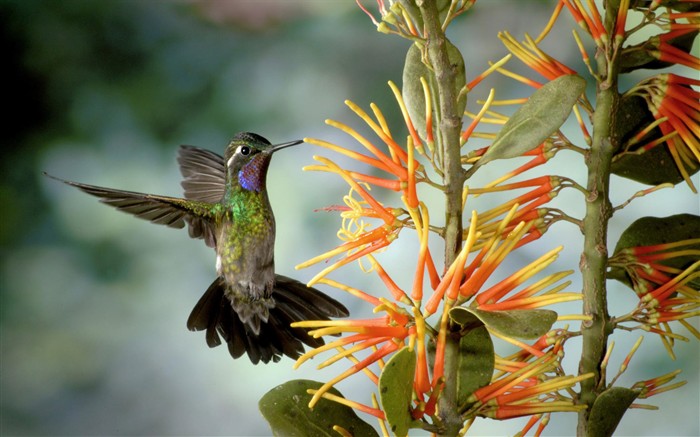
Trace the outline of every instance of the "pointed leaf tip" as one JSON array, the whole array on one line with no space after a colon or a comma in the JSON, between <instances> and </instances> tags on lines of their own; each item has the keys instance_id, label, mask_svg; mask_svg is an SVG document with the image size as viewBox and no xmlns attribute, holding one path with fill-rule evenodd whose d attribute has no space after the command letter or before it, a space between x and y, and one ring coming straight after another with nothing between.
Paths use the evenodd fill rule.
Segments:
<instances>
[{"instance_id":1,"label":"pointed leaf tip","mask_svg":"<svg viewBox=\"0 0 700 437\"><path fill-rule=\"evenodd\" d=\"M612 436L620 421L627 410L637 397L640 392L624 387L611 387L599 395L591 408L587 426L588 436Z\"/></svg>"}]
</instances>

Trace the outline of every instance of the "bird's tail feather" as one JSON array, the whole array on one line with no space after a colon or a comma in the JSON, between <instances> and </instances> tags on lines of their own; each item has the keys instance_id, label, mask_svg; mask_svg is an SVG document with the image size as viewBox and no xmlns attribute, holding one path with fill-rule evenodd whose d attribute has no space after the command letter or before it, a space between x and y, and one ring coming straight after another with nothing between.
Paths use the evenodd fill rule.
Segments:
<instances>
[{"instance_id":1,"label":"bird's tail feather","mask_svg":"<svg viewBox=\"0 0 700 437\"><path fill-rule=\"evenodd\" d=\"M219 277L208 288L193 310L187 322L188 328L193 331L206 330L206 342L211 348L220 345L222 336L233 358L238 358L246 353L254 364L260 362L279 361L284 354L296 360L304 351L304 344L314 348L325 344L322 339L311 337L304 328L291 328L290 323L305 320L327 320L331 317L346 317L349 313L342 304L313 288L308 287L300 282L281 275L277 275L272 296L275 304L269 311L267 322L261 322L258 334L248 324L243 322L225 295L226 284L223 278Z\"/></svg>"}]
</instances>

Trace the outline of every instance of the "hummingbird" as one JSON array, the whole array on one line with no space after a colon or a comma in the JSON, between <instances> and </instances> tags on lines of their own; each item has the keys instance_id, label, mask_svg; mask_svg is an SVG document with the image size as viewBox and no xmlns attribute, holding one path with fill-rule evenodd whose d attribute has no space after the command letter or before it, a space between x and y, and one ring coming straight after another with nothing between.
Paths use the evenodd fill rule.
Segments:
<instances>
[{"instance_id":1,"label":"hummingbird","mask_svg":"<svg viewBox=\"0 0 700 437\"><path fill-rule=\"evenodd\" d=\"M348 317L348 311L342 304L318 290L286 276L275 274L274 260L275 220L267 192L266 177L273 153L304 142L300 140L273 145L267 139L254 133L244 132L235 135L226 148L223 156L205 149L184 145L180 147L177 159L183 179L184 199L94 186L48 176L99 198L101 202L142 219L179 229L187 225L190 237L203 240L206 245L215 249L217 276L194 307L187 321L187 328L193 331L206 330L206 342L211 348L220 345L222 336L234 360L246 353L253 364L279 361L283 355L296 359L304 352L304 344L314 348L325 344L322 339L312 337L303 329L290 327L291 322L307 320L327 320L331 317Z\"/></svg>"}]
</instances>

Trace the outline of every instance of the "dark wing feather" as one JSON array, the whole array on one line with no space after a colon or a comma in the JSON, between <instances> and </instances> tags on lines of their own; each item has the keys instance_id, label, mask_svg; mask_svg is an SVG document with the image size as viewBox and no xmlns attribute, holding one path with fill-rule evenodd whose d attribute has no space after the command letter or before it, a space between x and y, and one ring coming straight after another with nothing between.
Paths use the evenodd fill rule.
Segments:
<instances>
[{"instance_id":1,"label":"dark wing feather","mask_svg":"<svg viewBox=\"0 0 700 437\"><path fill-rule=\"evenodd\" d=\"M112 206L121 211L129 213L139 218L178 229L183 228L187 222L190 226L190 235L194 238L204 238L208 245L215 245L215 235L210 213L211 205L207 203L182 199L107 188L68 181L44 173L49 177L79 189L91 195L98 197L102 203Z\"/></svg>"},{"instance_id":2,"label":"dark wing feather","mask_svg":"<svg viewBox=\"0 0 700 437\"><path fill-rule=\"evenodd\" d=\"M217 327L222 309L222 306L229 304L224 297L225 283L222 277L218 277L209 287L193 309L187 321L187 326L189 330L194 331L206 330L206 340L209 347L215 347L221 344L221 340L217 332Z\"/></svg>"},{"instance_id":3,"label":"dark wing feather","mask_svg":"<svg viewBox=\"0 0 700 437\"><path fill-rule=\"evenodd\" d=\"M216 278L196 305L187 322L188 329L195 331L206 330L207 345L215 347L222 343L221 338L227 343L229 352L235 360L246 353L253 364L279 361L284 354L296 360L304 351L304 344L314 348L322 346L325 341L321 338L315 338L309 335L306 329L290 327L291 323L304 320L326 320L330 317L343 317L348 315L347 309L339 302L317 290L285 276L276 275L274 288L272 296L276 304L270 311L268 321L260 324L259 331L256 335L247 323L243 323L231 304L225 293L227 285L222 277Z\"/></svg>"},{"instance_id":4,"label":"dark wing feather","mask_svg":"<svg viewBox=\"0 0 700 437\"><path fill-rule=\"evenodd\" d=\"M306 316L309 318L314 317L320 319L325 319L329 317L347 317L349 313L346 307L339 302L323 293L315 288L309 287L297 280L281 275L275 275L274 296L276 300L284 300L289 307L295 307L302 311L307 312Z\"/></svg>"},{"instance_id":5,"label":"dark wing feather","mask_svg":"<svg viewBox=\"0 0 700 437\"><path fill-rule=\"evenodd\" d=\"M224 160L221 156L208 150L184 145L180 147L179 154L177 159L180 166L180 170L184 179L181 184L184 190L185 199L212 203L216 203L221 201L224 195L226 172Z\"/></svg>"}]
</instances>

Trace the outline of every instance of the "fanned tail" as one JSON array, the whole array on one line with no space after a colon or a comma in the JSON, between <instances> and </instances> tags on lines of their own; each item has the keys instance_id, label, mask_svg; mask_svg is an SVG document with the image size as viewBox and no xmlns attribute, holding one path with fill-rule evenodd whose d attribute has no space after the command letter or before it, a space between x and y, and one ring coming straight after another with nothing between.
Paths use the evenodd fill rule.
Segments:
<instances>
[{"instance_id":1,"label":"fanned tail","mask_svg":"<svg viewBox=\"0 0 700 437\"><path fill-rule=\"evenodd\" d=\"M323 339L311 337L304 329L290 327L291 322L307 320L327 320L331 317L348 317L348 311L342 304L321 292L298 281L281 275L276 275L273 293L274 307L270 308L267 322L261 322L258 334L248 324L243 322L225 295L226 283L222 277L218 277L209 287L194 308L187 322L188 329L195 331L206 330L206 341L211 348L221 344L221 336L227 344L230 354L235 359L246 353L254 364L280 361L282 354L296 360L304 351L304 344L313 348L324 345Z\"/></svg>"}]
</instances>

